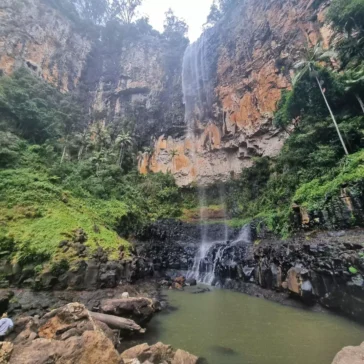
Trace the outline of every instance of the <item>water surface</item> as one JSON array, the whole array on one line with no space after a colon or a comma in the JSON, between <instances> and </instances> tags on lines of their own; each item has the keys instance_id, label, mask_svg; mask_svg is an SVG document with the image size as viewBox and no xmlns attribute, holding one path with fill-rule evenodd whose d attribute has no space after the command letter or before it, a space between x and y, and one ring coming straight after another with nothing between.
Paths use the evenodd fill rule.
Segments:
<instances>
[{"instance_id":1,"label":"water surface","mask_svg":"<svg viewBox=\"0 0 364 364\"><path fill-rule=\"evenodd\" d=\"M168 314L162 314L155 316L149 326L149 333L147 337L150 344L160 341L170 344L174 347L186 350L196 355L206 358L209 364L330 364L338 351L343 347L349 345L357 345L364 341L364 327L343 318L329 314L315 313L285 306L265 300L226 290L217 290L197 295L189 292L167 291L168 303L177 309Z\"/></svg>"}]
</instances>

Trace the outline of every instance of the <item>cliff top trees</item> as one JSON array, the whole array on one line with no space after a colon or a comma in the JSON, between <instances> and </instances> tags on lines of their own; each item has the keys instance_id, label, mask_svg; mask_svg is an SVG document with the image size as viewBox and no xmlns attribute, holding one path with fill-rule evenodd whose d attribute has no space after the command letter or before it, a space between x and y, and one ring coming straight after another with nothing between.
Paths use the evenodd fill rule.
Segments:
<instances>
[{"instance_id":1,"label":"cliff top trees","mask_svg":"<svg viewBox=\"0 0 364 364\"><path fill-rule=\"evenodd\" d=\"M206 23L204 25L205 29L213 26L229 11L234 7L234 5L238 4L238 0L214 0L212 5L211 6L209 15L208 15Z\"/></svg>"},{"instance_id":2,"label":"cliff top trees","mask_svg":"<svg viewBox=\"0 0 364 364\"><path fill-rule=\"evenodd\" d=\"M112 16L110 17L114 18L118 18L123 24L131 24L135 19L137 15L137 8L142 4L142 0L113 0L110 6Z\"/></svg>"},{"instance_id":3,"label":"cliff top trees","mask_svg":"<svg viewBox=\"0 0 364 364\"><path fill-rule=\"evenodd\" d=\"M165 15L166 17L164 23L164 33L163 33L165 37L170 39L173 38L182 38L186 37L188 30L188 26L184 20L177 17L172 10L173 9L169 9L166 13Z\"/></svg>"}]
</instances>

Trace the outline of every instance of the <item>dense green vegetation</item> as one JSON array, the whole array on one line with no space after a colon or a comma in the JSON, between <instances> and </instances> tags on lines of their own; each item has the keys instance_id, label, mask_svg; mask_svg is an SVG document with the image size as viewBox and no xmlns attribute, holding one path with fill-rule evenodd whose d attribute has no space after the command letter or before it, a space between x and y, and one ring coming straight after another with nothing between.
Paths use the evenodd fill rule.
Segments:
<instances>
[{"instance_id":1,"label":"dense green vegetation","mask_svg":"<svg viewBox=\"0 0 364 364\"><path fill-rule=\"evenodd\" d=\"M90 125L83 111L77 105L77 99L71 95L63 95L51 86L34 77L26 70L20 69L11 76L0 77L0 121L1 125L0 140L0 251L11 256L14 260L25 264L31 261L38 263L52 259L62 259L58 246L59 242L70 237L75 229L82 228L88 236L87 244L91 252L101 245L113 257L121 244L128 248L127 238L139 231L146 224L162 217L177 217L180 213L180 195L171 175L153 174L146 176L139 175L135 169L137 154L133 122L124 120L107 126L97 122Z\"/></svg>"},{"instance_id":2,"label":"dense green vegetation","mask_svg":"<svg viewBox=\"0 0 364 364\"><path fill-rule=\"evenodd\" d=\"M193 187L180 191L171 175L153 174L142 176L135 170L142 146L136 132L136 118L125 118L106 125L98 115L91 115L80 107L83 103L75 94L63 94L23 69L19 69L11 76L0 76L0 253L23 265L30 263L39 265L50 261L57 262L72 261L75 256L60 249L59 242L71 238L80 227L85 231L90 254L101 246L110 256L116 258L121 245L127 252L130 239L151 222L163 218L180 217L183 207L187 208L186 218L194 219L198 213L196 191ZM364 30L363 26L364 0L333 0L328 16L342 36L335 49L327 53L309 45L305 51L306 55L297 65L297 73L292 90L283 93L274 117L274 123L289 135L279 156L273 159L265 157L256 158L252 167L244 170L239 178L232 180L225 186L212 186L206 193L206 201L213 213L221 208L220 188L225 189L228 213L234 224L257 218L275 232L286 235L294 228L291 218L293 204L305 207L308 211L324 208L331 199L338 195L342 186L362 186L364 179L364 107L362 99L364 92ZM82 8L75 7L73 2L48 0L54 6L71 16L87 19L95 26L106 22L105 31L113 32L118 29L116 38L126 36L125 29L135 17L135 10L141 1L132 2L136 7L122 10L123 0L112 2L115 7L112 20L107 19L110 3L91 0L82 2ZM166 63L171 69L188 42L186 38L187 25L168 11L162 37L170 50ZM212 25L233 7L234 1L215 2L209 20ZM151 31L145 18L132 25L133 30ZM334 69L330 64L333 58L340 61Z\"/></svg>"},{"instance_id":3,"label":"dense green vegetation","mask_svg":"<svg viewBox=\"0 0 364 364\"><path fill-rule=\"evenodd\" d=\"M361 96L364 92L364 67L362 53L364 0L334 0L328 14L337 30L348 33L337 45L337 49L325 53L316 46L309 45L302 60L297 63L296 69L304 68L304 72L297 72L292 90L283 93L274 118L275 124L285 130L289 135L281 152L277 158L257 158L251 168L244 170L240 178L229 183L228 192L228 209L235 218L246 219L258 218L265 221L269 228L286 236L292 229L292 205L298 204L310 211L324 208L338 195L342 186L354 186L361 185L364 178L363 148L364 144L364 110ZM341 65L340 69L332 69L330 59L335 58ZM348 50L343 47L344 42L349 42L354 48ZM345 146L349 155L345 156ZM337 131L334 121L339 125ZM342 134L343 144L339 141Z\"/></svg>"}]
</instances>

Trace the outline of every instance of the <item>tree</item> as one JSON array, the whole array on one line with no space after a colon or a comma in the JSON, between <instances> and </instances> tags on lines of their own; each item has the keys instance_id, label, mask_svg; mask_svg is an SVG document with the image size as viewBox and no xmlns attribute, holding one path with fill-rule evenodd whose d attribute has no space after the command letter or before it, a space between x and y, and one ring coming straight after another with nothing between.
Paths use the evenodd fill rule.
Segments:
<instances>
[{"instance_id":1,"label":"tree","mask_svg":"<svg viewBox=\"0 0 364 364\"><path fill-rule=\"evenodd\" d=\"M346 155L349 154L339 129L334 115L327 99L323 90L321 82L318 77L318 61L326 56L321 47L320 44L317 44L313 47L308 46L305 50L302 60L295 64L296 69L300 70L295 76L293 80L293 85L297 84L304 75L308 74L315 79L320 90L322 96L324 100L333 122Z\"/></svg>"},{"instance_id":2,"label":"tree","mask_svg":"<svg viewBox=\"0 0 364 364\"><path fill-rule=\"evenodd\" d=\"M364 0L333 0L328 11L327 16L328 20L332 21L335 28L342 32L346 32L350 35L357 31L362 33L364 30Z\"/></svg>"},{"instance_id":3,"label":"tree","mask_svg":"<svg viewBox=\"0 0 364 364\"><path fill-rule=\"evenodd\" d=\"M121 167L123 159L123 157L127 148L128 148L133 144L133 140L129 133L127 132L123 132L117 136L115 140L115 146L119 148L119 152L118 163L120 166Z\"/></svg>"},{"instance_id":4,"label":"tree","mask_svg":"<svg viewBox=\"0 0 364 364\"><path fill-rule=\"evenodd\" d=\"M81 18L90 20L96 24L102 24L106 20L107 14L109 10L109 4L107 0L73 0L77 11Z\"/></svg>"},{"instance_id":5,"label":"tree","mask_svg":"<svg viewBox=\"0 0 364 364\"><path fill-rule=\"evenodd\" d=\"M131 24L135 19L137 15L137 8L141 5L143 0L113 0L111 6L111 10L112 18L118 18L124 24Z\"/></svg>"},{"instance_id":6,"label":"tree","mask_svg":"<svg viewBox=\"0 0 364 364\"><path fill-rule=\"evenodd\" d=\"M358 69L354 70L350 69L344 72L343 77L343 81L346 87L345 86L345 91L346 91L353 94L357 100L364 114L364 103L362 99L359 94L361 92L364 90L364 68L360 68L362 69Z\"/></svg>"},{"instance_id":7,"label":"tree","mask_svg":"<svg viewBox=\"0 0 364 364\"><path fill-rule=\"evenodd\" d=\"M185 38L187 35L188 30L188 26L184 20L177 17L174 13L172 9L169 9L165 14L166 17L164 23L164 33L163 33L166 38L172 39L176 39Z\"/></svg>"},{"instance_id":8,"label":"tree","mask_svg":"<svg viewBox=\"0 0 364 364\"><path fill-rule=\"evenodd\" d=\"M356 65L361 62L364 56L364 0L333 0L329 8L327 15L327 19L331 21L334 28L343 33L337 43L336 47L343 65L346 66L349 64L357 66Z\"/></svg>"},{"instance_id":9,"label":"tree","mask_svg":"<svg viewBox=\"0 0 364 364\"><path fill-rule=\"evenodd\" d=\"M219 5L220 11L224 14L226 13L234 7L238 2L238 0L219 0Z\"/></svg>"},{"instance_id":10,"label":"tree","mask_svg":"<svg viewBox=\"0 0 364 364\"><path fill-rule=\"evenodd\" d=\"M223 15L220 9L220 7L217 1L218 0L214 0L210 8L210 12L207 18L207 20L205 24L204 23L204 28L209 28L213 26L221 19Z\"/></svg>"},{"instance_id":11,"label":"tree","mask_svg":"<svg viewBox=\"0 0 364 364\"><path fill-rule=\"evenodd\" d=\"M105 127L102 122L95 122L91 128L91 142L93 146L94 149L100 151L103 149L107 149L110 147L111 143L111 139L109 131Z\"/></svg>"},{"instance_id":12,"label":"tree","mask_svg":"<svg viewBox=\"0 0 364 364\"><path fill-rule=\"evenodd\" d=\"M88 129L85 129L84 132L80 133L75 133L71 142L72 147L77 150L77 160L79 161L81 160L84 153L85 152L86 154L89 147L92 143L91 136Z\"/></svg>"}]
</instances>

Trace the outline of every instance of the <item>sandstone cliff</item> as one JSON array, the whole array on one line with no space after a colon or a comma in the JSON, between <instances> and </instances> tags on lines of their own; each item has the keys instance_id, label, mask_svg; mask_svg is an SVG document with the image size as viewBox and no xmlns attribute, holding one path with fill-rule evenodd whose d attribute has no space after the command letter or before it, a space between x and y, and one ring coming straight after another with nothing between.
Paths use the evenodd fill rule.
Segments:
<instances>
[{"instance_id":1,"label":"sandstone cliff","mask_svg":"<svg viewBox=\"0 0 364 364\"><path fill-rule=\"evenodd\" d=\"M133 119L136 123L141 146L151 144L151 137L170 132L184 122L181 81L180 77L183 53L187 44L186 40L171 46L163 36L148 26L121 27L112 22L102 27L80 19L73 14L56 8L51 0L3 0L0 5L0 69L2 73L9 74L18 67L26 67L38 76L53 84L63 92L77 92L90 113L90 121L97 119L106 123L117 122L124 118Z\"/></svg>"},{"instance_id":2,"label":"sandstone cliff","mask_svg":"<svg viewBox=\"0 0 364 364\"><path fill-rule=\"evenodd\" d=\"M332 32L324 20L324 14L329 2L314 0L247 0L241 3L189 48L185 54L182 73L182 61L186 43L172 46L161 34L149 28L118 29L111 22L104 27L83 24L53 7L51 0L3 0L0 5L0 71L10 74L16 67L25 66L40 77L54 84L63 92L78 92L90 113L90 121L97 119L108 123L128 119L135 120L140 147L152 145L154 150L138 160L140 173L172 171L179 185L186 185L195 181L205 184L226 180L252 164L252 157L278 155L286 136L284 132L273 127L272 118L282 90L289 89L293 64L299 57L299 50L310 40L313 44L320 40L327 45ZM182 94L182 85L185 92L185 101Z\"/></svg>"},{"instance_id":3,"label":"sandstone cliff","mask_svg":"<svg viewBox=\"0 0 364 364\"><path fill-rule=\"evenodd\" d=\"M282 91L290 88L293 64L299 57L300 50L310 42L314 44L320 40L327 46L332 34L330 28L324 21L325 10L329 3L305 0L276 1L258 1L248 0L243 2L233 11L225 16L214 28L207 31L193 47L198 48L194 52L195 62L201 70L193 73L197 81L191 77L188 81L194 89L205 88L195 94L187 88L187 119L192 119L193 133L188 133L188 138L176 138L166 135L160 136L156 143L154 153L150 156L145 154L138 167L144 174L148 171L171 171L175 176L178 184L185 185L196 180L202 184L207 184L227 179L232 175L240 173L242 168L251 166L253 156L274 156L280 151L286 135L272 125L273 114Z\"/></svg>"}]
</instances>

